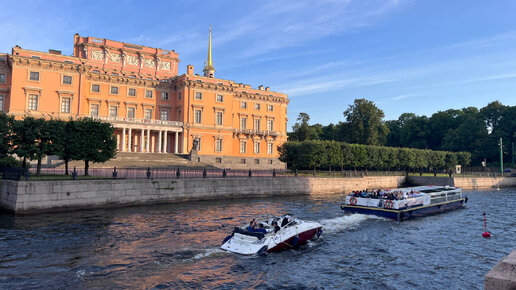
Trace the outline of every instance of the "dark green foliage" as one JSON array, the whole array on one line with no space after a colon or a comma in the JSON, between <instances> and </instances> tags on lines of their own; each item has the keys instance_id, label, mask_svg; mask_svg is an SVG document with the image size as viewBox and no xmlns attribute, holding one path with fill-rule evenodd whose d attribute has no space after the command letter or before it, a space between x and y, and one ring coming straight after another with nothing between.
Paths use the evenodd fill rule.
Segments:
<instances>
[{"instance_id":1,"label":"dark green foliage","mask_svg":"<svg viewBox=\"0 0 516 290\"><path fill-rule=\"evenodd\" d=\"M353 105L349 105L349 108L344 112L344 116L350 127L351 139L352 143L375 145L381 145L385 143L389 130L383 119L384 115L383 111L376 107L374 103L365 99L355 99Z\"/></svg>"},{"instance_id":2,"label":"dark green foliage","mask_svg":"<svg viewBox=\"0 0 516 290\"><path fill-rule=\"evenodd\" d=\"M294 169L336 168L340 167L352 169L370 169L381 170L386 169L421 170L426 169L434 171L444 169L454 169L457 164L465 166L469 165L471 155L467 152L461 152L457 153L453 152L435 151L424 149L401 148L343 143L339 143L332 141L308 140L303 142L293 141L289 141L278 147L280 154L280 160L287 163L289 168Z\"/></svg>"},{"instance_id":3,"label":"dark green foliage","mask_svg":"<svg viewBox=\"0 0 516 290\"><path fill-rule=\"evenodd\" d=\"M12 152L11 133L11 129L14 118L11 116L9 116L2 112L0 112L0 158L4 158L5 157Z\"/></svg>"},{"instance_id":4,"label":"dark green foliage","mask_svg":"<svg viewBox=\"0 0 516 290\"><path fill-rule=\"evenodd\" d=\"M0 159L0 168L5 167L20 167L22 166L22 162L11 156L5 156L1 158Z\"/></svg>"}]
</instances>

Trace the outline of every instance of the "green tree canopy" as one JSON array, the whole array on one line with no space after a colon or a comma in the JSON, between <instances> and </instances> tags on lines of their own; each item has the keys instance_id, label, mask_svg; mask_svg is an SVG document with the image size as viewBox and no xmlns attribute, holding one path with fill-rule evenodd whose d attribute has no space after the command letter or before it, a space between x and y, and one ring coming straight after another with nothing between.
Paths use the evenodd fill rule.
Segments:
<instances>
[{"instance_id":1,"label":"green tree canopy","mask_svg":"<svg viewBox=\"0 0 516 290\"><path fill-rule=\"evenodd\" d=\"M353 143L373 145L381 145L385 143L387 135L389 131L387 126L383 120L384 116L383 111L376 107L374 103L365 99L355 99L353 105L349 105L349 108L343 113L349 125L351 141Z\"/></svg>"}]
</instances>

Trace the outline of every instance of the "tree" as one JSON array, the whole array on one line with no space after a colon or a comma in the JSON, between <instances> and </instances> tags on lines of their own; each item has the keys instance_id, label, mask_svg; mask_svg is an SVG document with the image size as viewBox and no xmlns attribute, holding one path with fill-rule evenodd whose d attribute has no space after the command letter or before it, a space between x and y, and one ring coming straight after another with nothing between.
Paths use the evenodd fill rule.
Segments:
<instances>
[{"instance_id":1,"label":"tree","mask_svg":"<svg viewBox=\"0 0 516 290\"><path fill-rule=\"evenodd\" d=\"M293 130L289 135L289 139L295 141L316 140L318 139L317 128L313 126L310 126L308 122L309 122L310 118L307 113L300 113L297 119L297 121L292 128Z\"/></svg>"},{"instance_id":2,"label":"tree","mask_svg":"<svg viewBox=\"0 0 516 290\"><path fill-rule=\"evenodd\" d=\"M374 103L365 99L355 99L353 105L349 105L349 108L343 113L350 128L352 143L375 145L383 145L386 141L386 137L389 131L384 121L383 122L384 115L383 111L377 108Z\"/></svg>"},{"instance_id":3,"label":"tree","mask_svg":"<svg viewBox=\"0 0 516 290\"><path fill-rule=\"evenodd\" d=\"M14 119L12 116L8 116L8 115L2 112L0 112L0 158L4 158L9 154L12 152L12 130L11 130Z\"/></svg>"},{"instance_id":4,"label":"tree","mask_svg":"<svg viewBox=\"0 0 516 290\"><path fill-rule=\"evenodd\" d=\"M114 129L112 125L108 123L104 123L90 118L82 118L75 121L75 132L78 139L74 141L76 147L77 159L85 161L85 175L88 175L89 163L90 161L95 163L106 162L115 156L116 152L116 140L113 135Z\"/></svg>"},{"instance_id":5,"label":"tree","mask_svg":"<svg viewBox=\"0 0 516 290\"><path fill-rule=\"evenodd\" d=\"M22 168L26 169L27 165L26 164L27 159L32 160L36 159L39 155L38 141L40 132L40 121L36 119L31 116L25 116L24 120L15 120L12 124L12 135L13 153L22 158Z\"/></svg>"}]
</instances>

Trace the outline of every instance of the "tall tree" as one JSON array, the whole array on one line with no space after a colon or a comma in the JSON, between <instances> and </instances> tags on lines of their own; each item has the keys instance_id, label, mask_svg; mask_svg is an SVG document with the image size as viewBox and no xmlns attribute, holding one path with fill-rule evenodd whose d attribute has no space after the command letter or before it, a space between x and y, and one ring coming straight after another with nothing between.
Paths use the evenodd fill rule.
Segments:
<instances>
[{"instance_id":1,"label":"tall tree","mask_svg":"<svg viewBox=\"0 0 516 290\"><path fill-rule=\"evenodd\" d=\"M355 99L353 105L349 105L349 108L343 113L351 130L350 132L352 141L351 142L355 143L373 145L383 145L386 141L386 137L389 131L384 121L383 122L384 115L383 111L376 107L374 103L365 99Z\"/></svg>"},{"instance_id":2,"label":"tall tree","mask_svg":"<svg viewBox=\"0 0 516 290\"><path fill-rule=\"evenodd\" d=\"M38 146L40 130L40 121L31 116L25 116L24 120L14 120L12 127L12 135L13 153L22 158L22 168L26 170L27 164L26 166L27 159L32 160L37 159L39 152Z\"/></svg>"},{"instance_id":3,"label":"tall tree","mask_svg":"<svg viewBox=\"0 0 516 290\"><path fill-rule=\"evenodd\" d=\"M310 116L306 113L300 113L297 119L297 121L292 128L294 130L289 134L289 138L293 141L318 140L317 128L309 125Z\"/></svg>"},{"instance_id":4,"label":"tall tree","mask_svg":"<svg viewBox=\"0 0 516 290\"><path fill-rule=\"evenodd\" d=\"M12 132L11 130L14 119L12 116L8 116L8 115L2 112L0 112L0 158L4 158L9 154L12 152Z\"/></svg>"}]
</instances>

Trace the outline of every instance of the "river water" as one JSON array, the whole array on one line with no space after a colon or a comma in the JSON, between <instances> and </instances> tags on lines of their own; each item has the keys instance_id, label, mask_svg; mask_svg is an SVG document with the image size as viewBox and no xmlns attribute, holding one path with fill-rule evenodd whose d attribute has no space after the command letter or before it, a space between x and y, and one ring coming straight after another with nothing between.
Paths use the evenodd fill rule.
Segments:
<instances>
[{"instance_id":1,"label":"river water","mask_svg":"<svg viewBox=\"0 0 516 290\"><path fill-rule=\"evenodd\" d=\"M173 288L225 288L356 289L483 289L483 277L500 259L516 248L516 189L503 189L499 191L469 191L467 208L443 214L402 222L398 222L362 215L344 215L338 206L344 195L327 195L249 199L197 202L112 209L90 210L29 216L0 215L0 289L55 288ZM271 214L279 215L289 212L301 219L319 221L324 225L324 231L320 239L298 249L256 257L240 256L219 250L220 243L235 225L246 223L254 217ZM487 212L488 228L493 234L491 239L482 239L483 225L482 212Z\"/></svg>"}]
</instances>

